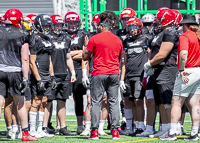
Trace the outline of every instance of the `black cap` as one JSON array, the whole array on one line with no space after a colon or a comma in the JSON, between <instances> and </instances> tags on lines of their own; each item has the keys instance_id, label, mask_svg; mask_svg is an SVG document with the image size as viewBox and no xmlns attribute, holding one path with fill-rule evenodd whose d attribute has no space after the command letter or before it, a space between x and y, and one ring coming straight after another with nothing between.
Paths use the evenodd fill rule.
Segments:
<instances>
[{"instance_id":1,"label":"black cap","mask_svg":"<svg viewBox=\"0 0 200 143\"><path fill-rule=\"evenodd\" d=\"M179 25L182 24L193 24L198 25L198 23L197 23L194 15L190 14L186 14L183 16L183 20L179 23Z\"/></svg>"}]
</instances>

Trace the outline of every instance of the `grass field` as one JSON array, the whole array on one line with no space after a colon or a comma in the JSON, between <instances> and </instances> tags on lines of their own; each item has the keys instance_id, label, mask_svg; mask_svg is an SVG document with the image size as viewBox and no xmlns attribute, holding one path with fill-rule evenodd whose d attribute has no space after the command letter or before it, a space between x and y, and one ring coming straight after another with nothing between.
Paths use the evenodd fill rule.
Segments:
<instances>
[{"instance_id":1,"label":"grass field","mask_svg":"<svg viewBox=\"0 0 200 143\"><path fill-rule=\"evenodd\" d=\"M162 141L157 138L152 138L136 137L132 137L121 135L120 138L122 139L118 140L112 140L112 138L111 134L109 130L106 130L107 124L105 126L105 131L110 135L106 136L102 136L98 137L101 139L93 141L88 140L88 137L76 136L73 137L69 136L61 136L57 135L52 138L42 138L38 139L38 143L79 143L79 142L86 143L97 143L95 142L102 143L124 143L143 142L152 142L156 143L165 142L170 142L168 141ZM66 122L67 125L69 130L73 131L77 131L76 130L77 127L75 119L76 120L75 116L66 116L67 121ZM187 135L190 133L191 127L191 121L190 116L186 116L184 126L184 130L186 131ZM0 121L0 133L1 135L5 135L6 133L6 126L4 120L4 118L3 115ZM5 138L0 138L0 143L6 143L6 142L10 143L14 143L21 142L21 140L13 140ZM178 139L177 143L179 143L186 142L183 139L185 136L179 136ZM55 116L53 116L52 119L53 126L56 127ZM158 122L156 122L156 129L158 129ZM156 121L158 121L159 117L157 117Z\"/></svg>"}]
</instances>

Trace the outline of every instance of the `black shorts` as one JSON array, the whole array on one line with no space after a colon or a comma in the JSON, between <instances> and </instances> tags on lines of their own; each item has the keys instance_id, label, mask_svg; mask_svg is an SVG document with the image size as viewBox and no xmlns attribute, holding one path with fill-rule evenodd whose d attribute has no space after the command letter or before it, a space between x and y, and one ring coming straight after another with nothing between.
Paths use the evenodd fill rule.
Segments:
<instances>
[{"instance_id":1,"label":"black shorts","mask_svg":"<svg viewBox=\"0 0 200 143\"><path fill-rule=\"evenodd\" d=\"M73 83L71 83L72 92L74 96L78 95L79 96L80 95L81 96L86 94L86 89L82 84L82 69L77 69L75 70L76 74L76 78L77 80Z\"/></svg>"},{"instance_id":2,"label":"black shorts","mask_svg":"<svg viewBox=\"0 0 200 143\"><path fill-rule=\"evenodd\" d=\"M137 81L133 80L125 79L126 93L122 94L125 96L123 97L130 97L128 98L132 101L135 99L142 99L142 101L145 95L145 89L143 89L142 84L141 78L139 76Z\"/></svg>"},{"instance_id":3,"label":"black shorts","mask_svg":"<svg viewBox=\"0 0 200 143\"><path fill-rule=\"evenodd\" d=\"M152 85L154 96L155 101L156 105L163 104L171 104L171 102L173 94L173 90L176 76L177 70L177 68L171 67L172 68L167 67L167 68L165 67L159 71L155 71L154 75L151 76L152 81ZM166 71L163 71L164 70Z\"/></svg>"},{"instance_id":4,"label":"black shorts","mask_svg":"<svg viewBox=\"0 0 200 143\"><path fill-rule=\"evenodd\" d=\"M53 100L57 99L55 100L69 99L70 91L70 81L68 80L68 76L61 76L57 75L55 76L56 78L57 88L53 90L52 91L52 95L48 96L48 100Z\"/></svg>"},{"instance_id":5,"label":"black shorts","mask_svg":"<svg viewBox=\"0 0 200 143\"><path fill-rule=\"evenodd\" d=\"M21 93L20 90L20 85L23 79L22 76L23 78L22 72L6 72L0 71L0 95L4 96L5 97L7 96L8 92L9 92L11 96L16 95L18 95L23 96L28 95L29 90L28 89L24 92L26 93Z\"/></svg>"},{"instance_id":6,"label":"black shorts","mask_svg":"<svg viewBox=\"0 0 200 143\"><path fill-rule=\"evenodd\" d=\"M31 82L31 90L32 96L44 95L45 96L51 96L52 92L51 83L50 75L48 74L44 75L46 74L41 74L40 72L40 76L42 80L44 80L46 90L43 92L38 92L37 87L37 81L32 73L30 76Z\"/></svg>"}]
</instances>

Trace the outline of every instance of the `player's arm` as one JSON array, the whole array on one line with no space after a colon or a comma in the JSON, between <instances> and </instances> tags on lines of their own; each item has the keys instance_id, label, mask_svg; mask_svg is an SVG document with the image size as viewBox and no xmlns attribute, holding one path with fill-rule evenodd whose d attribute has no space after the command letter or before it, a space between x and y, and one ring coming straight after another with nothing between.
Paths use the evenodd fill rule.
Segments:
<instances>
[{"instance_id":1,"label":"player's arm","mask_svg":"<svg viewBox=\"0 0 200 143\"><path fill-rule=\"evenodd\" d=\"M30 65L32 72L38 82L39 80L40 82L41 78L39 74L38 69L36 65L36 55L30 55Z\"/></svg>"},{"instance_id":2,"label":"player's arm","mask_svg":"<svg viewBox=\"0 0 200 143\"><path fill-rule=\"evenodd\" d=\"M70 51L70 54L72 58L80 54L82 55L83 50L73 50L75 51Z\"/></svg>"},{"instance_id":3,"label":"player's arm","mask_svg":"<svg viewBox=\"0 0 200 143\"><path fill-rule=\"evenodd\" d=\"M82 60L82 56L83 50L77 50L79 51L78 54L75 55L71 58L74 60Z\"/></svg>"},{"instance_id":4,"label":"player's arm","mask_svg":"<svg viewBox=\"0 0 200 143\"><path fill-rule=\"evenodd\" d=\"M151 49L149 48L147 49L148 55L148 62L151 58Z\"/></svg>"},{"instance_id":5,"label":"player's arm","mask_svg":"<svg viewBox=\"0 0 200 143\"><path fill-rule=\"evenodd\" d=\"M28 43L26 43L22 45L21 51L21 55L22 69L23 76L24 78L28 78L29 68L29 47Z\"/></svg>"},{"instance_id":6,"label":"player's arm","mask_svg":"<svg viewBox=\"0 0 200 143\"><path fill-rule=\"evenodd\" d=\"M127 55L128 54L124 53L124 62L122 63L122 67L121 74L120 81L124 81L126 69L127 59Z\"/></svg>"},{"instance_id":7,"label":"player's arm","mask_svg":"<svg viewBox=\"0 0 200 143\"><path fill-rule=\"evenodd\" d=\"M50 76L54 76L54 72L53 65L51 58L51 56L49 56L49 59L50 63L49 68Z\"/></svg>"},{"instance_id":8,"label":"player's arm","mask_svg":"<svg viewBox=\"0 0 200 143\"><path fill-rule=\"evenodd\" d=\"M72 74L71 78L71 82L75 82L76 81L76 77L75 70L72 58L71 57L70 53L67 53L67 58L66 63L67 61L67 67L68 65L70 72L71 70L71 76Z\"/></svg>"},{"instance_id":9,"label":"player's arm","mask_svg":"<svg viewBox=\"0 0 200 143\"><path fill-rule=\"evenodd\" d=\"M159 51L150 62L151 66L153 66L158 64L162 62L168 55L171 51L174 45L172 42L162 42L161 46Z\"/></svg>"}]
</instances>

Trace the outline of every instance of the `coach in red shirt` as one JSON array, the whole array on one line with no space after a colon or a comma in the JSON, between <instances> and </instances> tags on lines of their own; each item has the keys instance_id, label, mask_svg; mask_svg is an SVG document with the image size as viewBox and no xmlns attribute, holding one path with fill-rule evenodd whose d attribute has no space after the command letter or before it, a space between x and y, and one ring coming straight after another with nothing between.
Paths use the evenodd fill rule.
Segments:
<instances>
[{"instance_id":1,"label":"coach in red shirt","mask_svg":"<svg viewBox=\"0 0 200 143\"><path fill-rule=\"evenodd\" d=\"M83 53L83 60L87 60L91 57L92 53L94 58L93 64L93 68L91 80L91 122L92 128L91 135L88 139L98 139L98 130L100 118L100 113L103 96L104 91L106 91L109 105L109 109L111 116L111 127L113 139L119 139L119 133L118 129L119 125L119 104L118 100L119 76L119 61L121 60L122 48L123 48L121 40L115 35L111 33L112 25L112 15L106 12L102 12L104 13L99 14L100 21L97 29L99 34L97 34L91 37L87 46Z\"/></svg>"},{"instance_id":2,"label":"coach in red shirt","mask_svg":"<svg viewBox=\"0 0 200 143\"><path fill-rule=\"evenodd\" d=\"M185 15L182 20L183 21L178 24L182 24L184 33L179 37L178 54L178 64L179 72L177 75L174 87L173 93L171 115L171 126L170 131L168 136L160 140L177 140L176 134L179 118L180 120L181 114L181 108L184 102L186 101L186 103L189 109L192 119L192 129L191 134L187 137L183 139L186 140L199 140L198 135L198 131L200 116L200 105L199 107L200 99L200 48L199 44L200 36L199 34L200 30L197 23L196 24L195 17L192 15Z\"/></svg>"}]
</instances>

